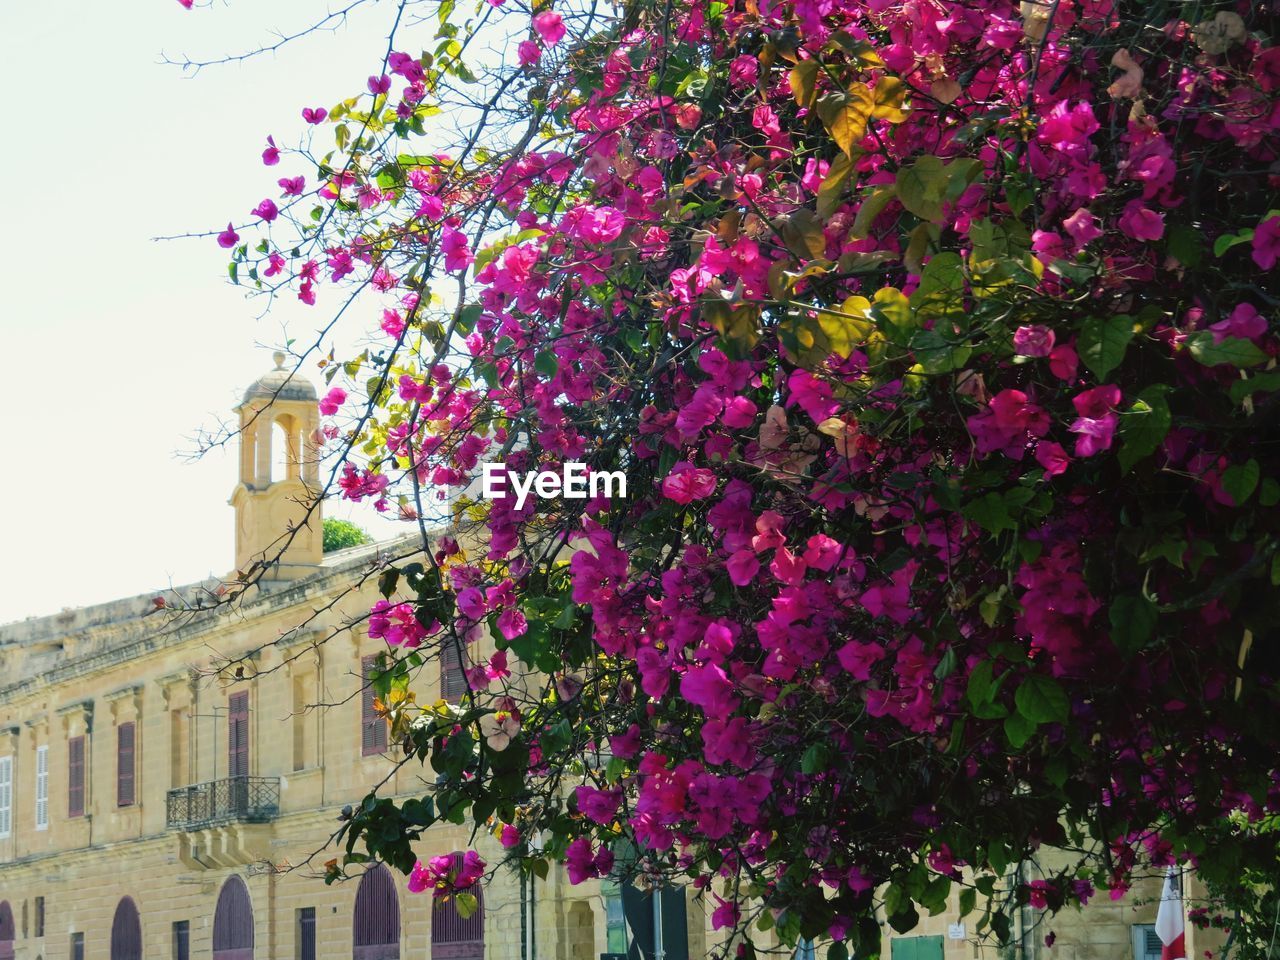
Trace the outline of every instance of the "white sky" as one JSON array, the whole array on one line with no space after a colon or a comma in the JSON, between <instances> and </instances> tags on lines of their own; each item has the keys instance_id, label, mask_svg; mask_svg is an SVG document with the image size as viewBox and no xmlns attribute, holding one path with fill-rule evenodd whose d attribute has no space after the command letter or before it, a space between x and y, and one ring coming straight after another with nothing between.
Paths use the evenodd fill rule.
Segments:
<instances>
[{"instance_id":1,"label":"white sky","mask_svg":"<svg viewBox=\"0 0 1280 960\"><path fill-rule=\"evenodd\" d=\"M303 105L329 105L360 91L385 49L389 3L358 9L345 30L313 37L244 65L209 68L192 80L160 62L160 54L214 57L259 46L274 28L290 32L326 9L324 0L273 0L184 11L174 0L58 3L0 2L0 87L9 105L0 154L5 216L0 232L0 486L0 624L225 573L232 567L233 517L226 501L236 481L234 450L212 453L196 464L178 457L197 430L229 414L246 385L271 367L270 348L282 342L281 322L301 341L327 319L334 293L310 310L297 304L259 320L261 305L225 280L225 253L210 239L153 243L151 237L223 227L230 218L242 223L260 198L278 196L277 177L304 171L295 161L266 169L258 159L268 132L283 146L298 142ZM354 518L382 537L401 527L369 525L363 515Z\"/></svg>"}]
</instances>

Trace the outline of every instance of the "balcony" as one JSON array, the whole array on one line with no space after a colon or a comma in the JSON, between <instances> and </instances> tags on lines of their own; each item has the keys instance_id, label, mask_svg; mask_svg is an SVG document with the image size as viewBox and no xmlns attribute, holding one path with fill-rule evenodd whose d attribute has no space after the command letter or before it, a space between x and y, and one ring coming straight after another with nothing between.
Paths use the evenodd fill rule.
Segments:
<instances>
[{"instance_id":1,"label":"balcony","mask_svg":"<svg viewBox=\"0 0 1280 960\"><path fill-rule=\"evenodd\" d=\"M237 822L246 823L265 823L278 816L280 805L280 779L275 777L258 777L236 776L168 790L166 806L166 820L168 828L186 831L199 830L222 824Z\"/></svg>"}]
</instances>

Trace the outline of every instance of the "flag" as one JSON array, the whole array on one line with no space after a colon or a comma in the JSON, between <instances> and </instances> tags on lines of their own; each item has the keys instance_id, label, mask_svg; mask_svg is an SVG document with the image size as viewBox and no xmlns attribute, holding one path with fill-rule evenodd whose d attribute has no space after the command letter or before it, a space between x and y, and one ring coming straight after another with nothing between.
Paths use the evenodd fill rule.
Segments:
<instances>
[{"instance_id":1,"label":"flag","mask_svg":"<svg viewBox=\"0 0 1280 960\"><path fill-rule=\"evenodd\" d=\"M1167 872L1155 923L1155 932L1162 942L1161 960L1186 960L1184 908L1180 888L1175 882L1175 869L1171 866Z\"/></svg>"}]
</instances>

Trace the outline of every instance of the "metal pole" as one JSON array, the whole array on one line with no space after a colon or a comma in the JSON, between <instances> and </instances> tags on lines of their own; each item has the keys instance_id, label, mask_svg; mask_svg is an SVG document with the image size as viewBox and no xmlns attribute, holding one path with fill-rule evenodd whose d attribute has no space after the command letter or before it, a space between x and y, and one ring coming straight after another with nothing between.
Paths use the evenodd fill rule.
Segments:
<instances>
[{"instance_id":1,"label":"metal pole","mask_svg":"<svg viewBox=\"0 0 1280 960\"><path fill-rule=\"evenodd\" d=\"M664 960L665 956L662 919L662 893L661 888L655 885L652 892L653 900L654 934L654 960Z\"/></svg>"}]
</instances>

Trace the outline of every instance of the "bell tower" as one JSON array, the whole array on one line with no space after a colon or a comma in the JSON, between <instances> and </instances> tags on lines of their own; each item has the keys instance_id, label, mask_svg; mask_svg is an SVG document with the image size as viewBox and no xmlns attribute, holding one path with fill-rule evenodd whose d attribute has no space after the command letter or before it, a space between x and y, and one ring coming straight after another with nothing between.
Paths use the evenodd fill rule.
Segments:
<instances>
[{"instance_id":1,"label":"bell tower","mask_svg":"<svg viewBox=\"0 0 1280 960\"><path fill-rule=\"evenodd\" d=\"M273 358L277 366L249 387L238 407L240 444L239 481L229 501L236 514L235 562L237 571L246 572L255 562L269 565L263 580L293 580L317 571L323 555L322 515L320 501L317 393L313 385L294 371L285 369L286 354L277 351Z\"/></svg>"}]
</instances>

